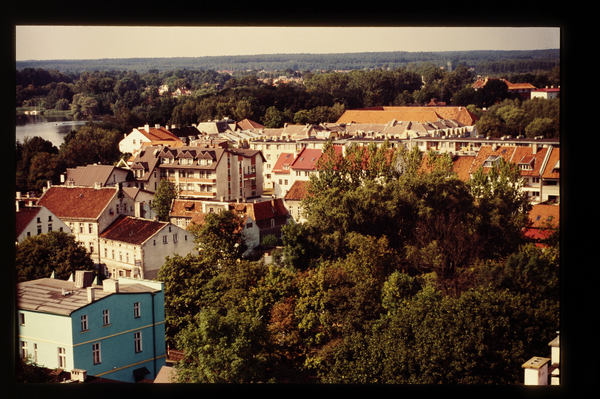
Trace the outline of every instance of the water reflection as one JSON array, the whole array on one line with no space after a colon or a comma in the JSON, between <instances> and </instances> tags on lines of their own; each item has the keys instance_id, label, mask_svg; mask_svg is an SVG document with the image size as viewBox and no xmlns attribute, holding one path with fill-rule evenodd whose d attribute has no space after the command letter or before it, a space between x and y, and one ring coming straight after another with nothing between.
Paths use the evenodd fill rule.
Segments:
<instances>
[{"instance_id":1,"label":"water reflection","mask_svg":"<svg viewBox=\"0 0 600 399\"><path fill-rule=\"evenodd\" d=\"M40 115L16 115L15 139L22 143L26 137L33 137L38 136L53 143L58 148L62 144L65 135L74 130L78 130L87 123L84 121L78 121L70 120L65 117L52 117Z\"/></svg>"}]
</instances>

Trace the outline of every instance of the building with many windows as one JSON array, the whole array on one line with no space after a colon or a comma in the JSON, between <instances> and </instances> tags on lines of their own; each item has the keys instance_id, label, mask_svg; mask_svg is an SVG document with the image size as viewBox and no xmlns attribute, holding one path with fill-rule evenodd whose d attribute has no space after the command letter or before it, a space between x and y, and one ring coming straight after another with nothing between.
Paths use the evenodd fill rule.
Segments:
<instances>
[{"instance_id":1,"label":"building with many windows","mask_svg":"<svg viewBox=\"0 0 600 399\"><path fill-rule=\"evenodd\" d=\"M126 382L136 382L143 379L154 379L166 362L164 297L163 282L141 280L123 277L103 280L102 285L93 284L93 272L77 271L74 281L46 278L19 283L17 287L18 313L18 345L21 357L31 356L36 363L46 368L70 371L72 378L80 378L84 381L88 375Z\"/></svg>"},{"instance_id":2,"label":"building with many windows","mask_svg":"<svg viewBox=\"0 0 600 399\"><path fill-rule=\"evenodd\" d=\"M103 260L104 274L108 277L114 278L123 276L144 279L151 279L156 278L160 268L164 263L166 257L175 254L184 256L193 251L195 246L194 237L184 229L168 222L163 222L122 215L102 232L99 238L101 255Z\"/></svg>"},{"instance_id":3,"label":"building with many windows","mask_svg":"<svg viewBox=\"0 0 600 399\"><path fill-rule=\"evenodd\" d=\"M161 147L147 147L136 156L132 166L135 178L142 183L144 189L155 192L161 179L166 179L174 183L178 190L179 198L206 200L231 201L261 196L263 191L263 169L264 157L260 151L247 149L188 146L173 148Z\"/></svg>"}]
</instances>

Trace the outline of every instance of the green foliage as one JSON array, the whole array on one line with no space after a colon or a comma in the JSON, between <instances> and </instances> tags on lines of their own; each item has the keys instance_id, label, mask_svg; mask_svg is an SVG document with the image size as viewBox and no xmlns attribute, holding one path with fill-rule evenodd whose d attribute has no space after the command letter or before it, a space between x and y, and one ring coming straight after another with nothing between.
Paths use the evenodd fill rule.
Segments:
<instances>
[{"instance_id":1,"label":"green foliage","mask_svg":"<svg viewBox=\"0 0 600 399\"><path fill-rule=\"evenodd\" d=\"M247 249L247 246L244 235L243 230L244 223L241 217L232 211L227 210L219 213L211 213L207 214L201 226L192 226L191 230L195 236L195 241L199 250L204 253L204 257L209 257L218 263L222 260L233 260L240 259Z\"/></svg>"},{"instance_id":2,"label":"green foliage","mask_svg":"<svg viewBox=\"0 0 600 399\"><path fill-rule=\"evenodd\" d=\"M122 137L118 131L105 129L91 122L77 131L73 131L65 136L64 141L60 147L60 158L64 169L96 163L107 165L112 165L119 161L121 155L118 145Z\"/></svg>"},{"instance_id":3,"label":"green foliage","mask_svg":"<svg viewBox=\"0 0 600 399\"><path fill-rule=\"evenodd\" d=\"M56 278L66 280L77 270L95 270L94 264L89 254L83 246L71 235L64 232L56 231L52 231L45 234L29 237L16 246L16 276L17 282L29 281L41 278L48 278L54 272Z\"/></svg>"},{"instance_id":4,"label":"green foliage","mask_svg":"<svg viewBox=\"0 0 600 399\"><path fill-rule=\"evenodd\" d=\"M276 236L273 234L269 234L265 236L264 236L262 240L261 244L267 246L273 246L277 245L278 240Z\"/></svg>"},{"instance_id":5,"label":"green foliage","mask_svg":"<svg viewBox=\"0 0 600 399\"><path fill-rule=\"evenodd\" d=\"M160 221L168 221L171 208L172 202L178 196L178 192L175 183L171 182L166 179L162 179L156 192L153 200L151 206L158 216Z\"/></svg>"},{"instance_id":6,"label":"green foliage","mask_svg":"<svg viewBox=\"0 0 600 399\"><path fill-rule=\"evenodd\" d=\"M52 382L52 377L44 371L43 366L38 365L32 358L31 356L26 357L28 358L19 357L16 359L15 378L15 383L48 383Z\"/></svg>"}]
</instances>

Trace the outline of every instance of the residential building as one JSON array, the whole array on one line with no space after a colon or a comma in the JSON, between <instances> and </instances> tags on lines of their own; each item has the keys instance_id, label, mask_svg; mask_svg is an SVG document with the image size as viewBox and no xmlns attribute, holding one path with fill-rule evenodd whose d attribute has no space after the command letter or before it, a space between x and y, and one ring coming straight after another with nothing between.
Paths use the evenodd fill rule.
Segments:
<instances>
[{"instance_id":1,"label":"residential building","mask_svg":"<svg viewBox=\"0 0 600 399\"><path fill-rule=\"evenodd\" d=\"M478 90L482 88L491 80L499 80L504 82L507 86L508 92L513 94L517 94L523 99L531 99L531 92L537 89L536 87L528 83L512 83L507 80L503 79L498 79L485 77L485 78L478 77L477 81L473 83L472 88Z\"/></svg>"},{"instance_id":2,"label":"residential building","mask_svg":"<svg viewBox=\"0 0 600 399\"><path fill-rule=\"evenodd\" d=\"M99 285L93 284L93 272L77 271L73 281L45 278L17 284L18 322L18 344L21 356L31 355L37 363L47 368L70 371L72 378L80 378L85 381L87 375L127 382L136 382L145 378L154 379L165 362L165 330L164 291L162 282L128 278L106 279Z\"/></svg>"},{"instance_id":3,"label":"residential building","mask_svg":"<svg viewBox=\"0 0 600 399\"><path fill-rule=\"evenodd\" d=\"M555 89L552 85L550 88L546 87L546 88L539 89L531 91L531 99L537 98L546 99L550 99L559 98L560 94L560 86L556 88Z\"/></svg>"},{"instance_id":4,"label":"residential building","mask_svg":"<svg viewBox=\"0 0 600 399\"><path fill-rule=\"evenodd\" d=\"M166 256L179 255L184 256L194 251L195 245L193 236L183 228L176 226L171 223L144 219L121 215L100 234L100 250L102 258L105 276L113 278L124 276L142 279L153 279L157 277L159 269L164 264Z\"/></svg>"},{"instance_id":5,"label":"residential building","mask_svg":"<svg viewBox=\"0 0 600 399\"><path fill-rule=\"evenodd\" d=\"M259 245L264 237L271 234L278 238L281 238L281 230L288 222L290 217L282 199L276 199L274 198L269 201L264 201L249 203L240 202L236 204L232 204L233 211L245 218L245 230L246 240L249 250L253 249Z\"/></svg>"},{"instance_id":6,"label":"residential building","mask_svg":"<svg viewBox=\"0 0 600 399\"><path fill-rule=\"evenodd\" d=\"M275 197L280 198L284 196L292 185L291 179L292 181L291 166L296 158L296 153L285 152L280 154L280 155L272 169L272 183Z\"/></svg>"},{"instance_id":7,"label":"residential building","mask_svg":"<svg viewBox=\"0 0 600 399\"><path fill-rule=\"evenodd\" d=\"M172 203L169 215L171 223L186 230L191 223L195 223L200 225L203 223L205 215L209 213L219 213L225 210L230 210L232 204L228 202L207 201L184 199L174 199Z\"/></svg>"},{"instance_id":8,"label":"residential building","mask_svg":"<svg viewBox=\"0 0 600 399\"><path fill-rule=\"evenodd\" d=\"M465 126L474 126L478 118L464 107L460 106L383 106L364 109L348 110L340 117L336 123L341 124L355 123L368 124L388 124L391 120L399 121L424 123L441 120L453 120Z\"/></svg>"},{"instance_id":9,"label":"residential building","mask_svg":"<svg viewBox=\"0 0 600 399\"><path fill-rule=\"evenodd\" d=\"M19 207L19 203L17 200L16 225L16 242L20 243L27 238L38 235L47 233L51 231L62 231L67 233L71 233L69 226L53 213L43 206Z\"/></svg>"},{"instance_id":10,"label":"residential building","mask_svg":"<svg viewBox=\"0 0 600 399\"><path fill-rule=\"evenodd\" d=\"M120 186L114 187L81 187L53 186L48 188L38 201L38 205L45 207L69 227L76 240L81 243L91 254L92 259L98 265L103 262L103 253L99 251L100 243L100 234L121 215L133 215L135 206L134 202L124 191Z\"/></svg>"},{"instance_id":11,"label":"residential building","mask_svg":"<svg viewBox=\"0 0 600 399\"><path fill-rule=\"evenodd\" d=\"M552 147L548 149L549 155L542 168L542 172L541 181L542 179L540 198L541 202L545 202L560 203L560 149Z\"/></svg>"},{"instance_id":12,"label":"residential building","mask_svg":"<svg viewBox=\"0 0 600 399\"><path fill-rule=\"evenodd\" d=\"M293 219L296 223L302 223L306 221L302 212L302 200L306 197L307 193L307 187L308 181L304 180L296 180L285 195L283 199L286 207L289 213Z\"/></svg>"},{"instance_id":13,"label":"residential building","mask_svg":"<svg viewBox=\"0 0 600 399\"><path fill-rule=\"evenodd\" d=\"M267 139L266 138L250 141L250 147L254 150L261 151L265 159L263 170L263 188L273 188L273 169L279 157L283 153L294 153L297 149L297 144L295 140L285 139L275 137Z\"/></svg>"},{"instance_id":14,"label":"residential building","mask_svg":"<svg viewBox=\"0 0 600 399\"><path fill-rule=\"evenodd\" d=\"M73 168L68 168L66 171L66 177L64 183L66 185L75 186L94 187L98 185L101 187L114 187L120 183L124 186L127 186L127 182L133 179L131 170L122 167L118 167L111 165L102 165L92 164L94 165L80 166ZM63 178L61 175L61 181Z\"/></svg>"},{"instance_id":15,"label":"residential building","mask_svg":"<svg viewBox=\"0 0 600 399\"><path fill-rule=\"evenodd\" d=\"M179 137L170 132L166 127L162 127L157 124L152 128L147 124L143 127L135 128L120 141L119 146L120 152L134 154L141 149L143 143L157 144L162 143L173 146L183 144Z\"/></svg>"},{"instance_id":16,"label":"residential building","mask_svg":"<svg viewBox=\"0 0 600 399\"><path fill-rule=\"evenodd\" d=\"M177 185L179 198L228 201L262 196L263 184L263 169L264 157L260 151L245 149L230 149L192 146L174 148L162 147L148 147L137 156L133 164L134 175L147 190L155 192L161 179L167 179Z\"/></svg>"}]
</instances>

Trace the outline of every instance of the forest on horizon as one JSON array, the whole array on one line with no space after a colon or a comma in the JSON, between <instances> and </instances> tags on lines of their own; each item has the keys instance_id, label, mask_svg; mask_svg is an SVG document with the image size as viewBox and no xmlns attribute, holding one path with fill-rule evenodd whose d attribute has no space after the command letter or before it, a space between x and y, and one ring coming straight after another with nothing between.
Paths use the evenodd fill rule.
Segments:
<instances>
[{"instance_id":1,"label":"forest on horizon","mask_svg":"<svg viewBox=\"0 0 600 399\"><path fill-rule=\"evenodd\" d=\"M547 50L513 51L488 50L425 52L407 52L403 51L391 52L334 53L326 54L271 54L189 57L100 59L96 60L38 60L16 61L16 69L21 70L25 68L40 68L59 71L65 73L71 72L121 70L134 70L141 74L153 69L161 71L177 69L207 70L250 71L268 70L319 71L370 69L395 69L425 62L431 62L448 69L448 62L454 69L459 63L474 69L474 73L490 75L533 72L544 70L550 70L554 67L560 65L560 49L549 49Z\"/></svg>"}]
</instances>

